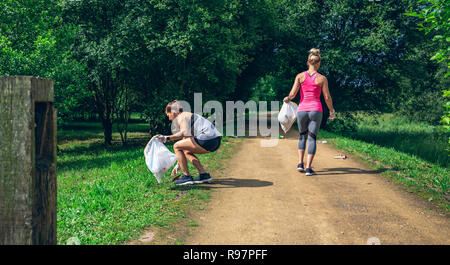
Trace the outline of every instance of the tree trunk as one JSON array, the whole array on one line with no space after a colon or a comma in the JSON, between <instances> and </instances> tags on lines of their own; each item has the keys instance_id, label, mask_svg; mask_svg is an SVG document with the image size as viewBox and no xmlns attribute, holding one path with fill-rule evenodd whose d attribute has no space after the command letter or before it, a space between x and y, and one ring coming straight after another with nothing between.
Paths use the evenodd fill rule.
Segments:
<instances>
[{"instance_id":1,"label":"tree trunk","mask_svg":"<svg viewBox=\"0 0 450 265\"><path fill-rule=\"evenodd\" d=\"M97 110L102 122L102 126L104 131L104 145L108 146L112 145L112 122L113 124L112 117L112 107L110 99L111 97L111 82L107 77L106 80L101 80L99 84L93 84L92 88L94 92L94 97L96 104Z\"/></svg>"},{"instance_id":2,"label":"tree trunk","mask_svg":"<svg viewBox=\"0 0 450 265\"><path fill-rule=\"evenodd\" d=\"M104 141L105 145L109 146L112 145L112 123L110 119L103 119L102 122L103 127L104 131Z\"/></svg>"},{"instance_id":3,"label":"tree trunk","mask_svg":"<svg viewBox=\"0 0 450 265\"><path fill-rule=\"evenodd\" d=\"M102 120L102 125L104 132L104 141L105 145L109 146L112 145L112 128L111 109L106 105L108 104L105 104L105 108L103 113L101 114Z\"/></svg>"}]
</instances>

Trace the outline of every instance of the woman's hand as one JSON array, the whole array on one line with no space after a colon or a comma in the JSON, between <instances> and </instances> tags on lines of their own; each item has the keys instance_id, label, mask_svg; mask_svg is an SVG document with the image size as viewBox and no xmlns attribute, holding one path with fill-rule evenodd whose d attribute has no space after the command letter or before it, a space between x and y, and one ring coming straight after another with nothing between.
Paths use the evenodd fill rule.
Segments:
<instances>
[{"instance_id":1,"label":"woman's hand","mask_svg":"<svg viewBox=\"0 0 450 265\"><path fill-rule=\"evenodd\" d=\"M329 119L332 120L335 118L335 110L333 109L334 110L330 111Z\"/></svg>"},{"instance_id":2,"label":"woman's hand","mask_svg":"<svg viewBox=\"0 0 450 265\"><path fill-rule=\"evenodd\" d=\"M163 143L165 144L168 140L168 136L161 135L157 135L158 140L159 140Z\"/></svg>"},{"instance_id":3,"label":"woman's hand","mask_svg":"<svg viewBox=\"0 0 450 265\"><path fill-rule=\"evenodd\" d=\"M286 103L289 103L290 102L290 98L289 97L286 97L282 100Z\"/></svg>"},{"instance_id":4,"label":"woman's hand","mask_svg":"<svg viewBox=\"0 0 450 265\"><path fill-rule=\"evenodd\" d=\"M180 167L178 163L173 169L171 173L171 176L174 176L178 174Z\"/></svg>"}]
</instances>

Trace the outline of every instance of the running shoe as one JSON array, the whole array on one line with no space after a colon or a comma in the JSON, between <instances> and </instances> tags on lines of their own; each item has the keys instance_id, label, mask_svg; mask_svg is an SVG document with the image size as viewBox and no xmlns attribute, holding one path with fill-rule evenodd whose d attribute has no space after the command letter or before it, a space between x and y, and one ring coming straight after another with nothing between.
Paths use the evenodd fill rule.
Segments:
<instances>
[{"instance_id":1,"label":"running shoe","mask_svg":"<svg viewBox=\"0 0 450 265\"><path fill-rule=\"evenodd\" d=\"M184 176L180 179L174 182L176 186L177 185L190 185L194 184L193 178L192 176L188 176L182 175Z\"/></svg>"},{"instance_id":2,"label":"running shoe","mask_svg":"<svg viewBox=\"0 0 450 265\"><path fill-rule=\"evenodd\" d=\"M307 168L306 171L306 176L310 176L315 175L315 173L311 168Z\"/></svg>"},{"instance_id":3,"label":"running shoe","mask_svg":"<svg viewBox=\"0 0 450 265\"><path fill-rule=\"evenodd\" d=\"M201 183L209 183L213 180L212 179L209 173L203 173L205 174L200 174L194 181L194 183L198 184Z\"/></svg>"},{"instance_id":4,"label":"running shoe","mask_svg":"<svg viewBox=\"0 0 450 265\"><path fill-rule=\"evenodd\" d=\"M304 172L305 168L304 170L304 164L303 163L299 163L297 167L297 170L300 172Z\"/></svg>"}]
</instances>

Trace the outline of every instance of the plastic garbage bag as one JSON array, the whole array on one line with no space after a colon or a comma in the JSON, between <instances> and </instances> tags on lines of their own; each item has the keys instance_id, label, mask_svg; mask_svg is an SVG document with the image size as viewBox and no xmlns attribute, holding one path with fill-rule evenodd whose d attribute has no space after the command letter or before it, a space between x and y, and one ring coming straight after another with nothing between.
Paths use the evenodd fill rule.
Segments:
<instances>
[{"instance_id":1,"label":"plastic garbage bag","mask_svg":"<svg viewBox=\"0 0 450 265\"><path fill-rule=\"evenodd\" d=\"M280 123L282 130L286 133L291 127L296 119L297 110L297 106L295 103L291 102L288 103L284 102L283 103L282 107L278 115L278 120Z\"/></svg>"},{"instance_id":2,"label":"plastic garbage bag","mask_svg":"<svg viewBox=\"0 0 450 265\"><path fill-rule=\"evenodd\" d=\"M159 183L160 183L164 174L177 160L177 156L173 153L159 140L154 136L147 144L144 150L145 161L148 168L153 174Z\"/></svg>"}]
</instances>

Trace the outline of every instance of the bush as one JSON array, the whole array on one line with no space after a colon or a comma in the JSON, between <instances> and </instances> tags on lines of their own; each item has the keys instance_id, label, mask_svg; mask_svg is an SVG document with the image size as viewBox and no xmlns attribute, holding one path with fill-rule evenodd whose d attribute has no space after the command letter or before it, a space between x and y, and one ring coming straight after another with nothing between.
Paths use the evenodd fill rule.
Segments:
<instances>
[{"instance_id":1,"label":"bush","mask_svg":"<svg viewBox=\"0 0 450 265\"><path fill-rule=\"evenodd\" d=\"M357 130L358 124L358 120L355 115L357 114L347 112L343 112L341 113L337 113L336 118L332 120L327 120L325 129L328 131L333 132L339 134L348 134Z\"/></svg>"},{"instance_id":2,"label":"bush","mask_svg":"<svg viewBox=\"0 0 450 265\"><path fill-rule=\"evenodd\" d=\"M398 112L399 114L415 121L421 122L425 122L431 125L439 125L441 118L444 113L444 108L445 100L442 96L442 91L429 91L431 92L426 92L419 96L411 97L400 104L398 108Z\"/></svg>"},{"instance_id":3,"label":"bush","mask_svg":"<svg viewBox=\"0 0 450 265\"><path fill-rule=\"evenodd\" d=\"M258 102L258 101L263 100L269 102L269 106L270 105L270 101L279 99L277 97L275 89L273 89L280 85L277 82L276 78L270 75L266 75L266 76L260 78L252 89L252 95L251 99ZM285 94L289 93L287 90Z\"/></svg>"}]
</instances>

